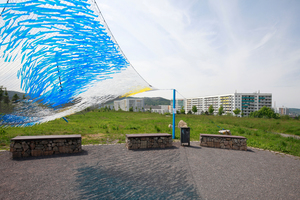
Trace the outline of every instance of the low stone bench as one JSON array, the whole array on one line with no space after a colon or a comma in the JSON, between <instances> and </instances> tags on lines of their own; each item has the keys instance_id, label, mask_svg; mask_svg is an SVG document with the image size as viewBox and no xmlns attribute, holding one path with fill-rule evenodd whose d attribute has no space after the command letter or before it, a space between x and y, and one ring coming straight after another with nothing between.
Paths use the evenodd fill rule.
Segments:
<instances>
[{"instance_id":1,"label":"low stone bench","mask_svg":"<svg viewBox=\"0 0 300 200\"><path fill-rule=\"evenodd\" d=\"M204 134L200 134L200 146L206 147L210 147L228 149L239 150L243 150L247 151L247 138L241 136L223 135Z\"/></svg>"},{"instance_id":2,"label":"low stone bench","mask_svg":"<svg viewBox=\"0 0 300 200\"><path fill-rule=\"evenodd\" d=\"M131 150L136 149L140 149L157 148L161 148L172 147L172 136L171 134L163 133L158 133L156 134L126 134L126 145L127 149Z\"/></svg>"},{"instance_id":3,"label":"low stone bench","mask_svg":"<svg viewBox=\"0 0 300 200\"><path fill-rule=\"evenodd\" d=\"M81 135L47 135L43 136L18 136L11 139L10 150L12 153L12 158L16 158L34 156L45 156L54 154L65 153L74 153L81 152L82 148L81 147Z\"/></svg>"}]
</instances>

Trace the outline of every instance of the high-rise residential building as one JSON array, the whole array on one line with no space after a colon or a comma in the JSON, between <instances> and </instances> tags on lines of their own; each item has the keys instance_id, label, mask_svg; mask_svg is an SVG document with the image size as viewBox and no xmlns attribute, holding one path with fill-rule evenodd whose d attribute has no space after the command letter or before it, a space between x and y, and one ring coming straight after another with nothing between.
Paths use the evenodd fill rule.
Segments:
<instances>
[{"instance_id":1,"label":"high-rise residential building","mask_svg":"<svg viewBox=\"0 0 300 200\"><path fill-rule=\"evenodd\" d=\"M183 99L176 99L175 101L175 105L176 111L180 111L180 110L182 107L185 108L185 100ZM170 103L171 106L169 108L169 112L172 113L173 113L173 100L171 100Z\"/></svg>"},{"instance_id":2,"label":"high-rise residential building","mask_svg":"<svg viewBox=\"0 0 300 200\"><path fill-rule=\"evenodd\" d=\"M143 111L144 107L144 99L131 99L131 98L129 99L115 100L114 102L114 106L115 110L123 109L121 110L126 111L130 111L128 110L132 107L135 112L139 111Z\"/></svg>"},{"instance_id":3,"label":"high-rise residential building","mask_svg":"<svg viewBox=\"0 0 300 200\"><path fill-rule=\"evenodd\" d=\"M252 112L257 111L264 106L272 108L272 93L260 93L259 91L254 93L239 93L235 92L234 94L229 94L210 96L203 97L191 98L185 100L185 109L186 113L192 111L192 107L195 105L197 108L197 115L207 111L211 104L214 109L214 114L217 114L219 109L222 104L224 113L229 113L234 114L233 112L236 108L240 109L244 116L248 116Z\"/></svg>"}]
</instances>

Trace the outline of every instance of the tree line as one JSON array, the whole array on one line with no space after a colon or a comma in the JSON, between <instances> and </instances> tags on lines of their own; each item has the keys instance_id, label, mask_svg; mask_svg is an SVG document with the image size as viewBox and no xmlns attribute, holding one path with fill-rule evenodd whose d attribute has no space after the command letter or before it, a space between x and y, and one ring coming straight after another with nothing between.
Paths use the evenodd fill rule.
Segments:
<instances>
[{"instance_id":1,"label":"tree line","mask_svg":"<svg viewBox=\"0 0 300 200\"><path fill-rule=\"evenodd\" d=\"M10 100L8 93L8 92L6 87L0 86L0 114L1 112L5 113L10 112L12 111L14 106L13 104L17 103L20 99L20 98L16 92ZM26 99L25 94L24 94L22 98L25 99Z\"/></svg>"},{"instance_id":2,"label":"tree line","mask_svg":"<svg viewBox=\"0 0 300 200\"><path fill-rule=\"evenodd\" d=\"M271 119L272 118L277 119L281 118L283 119L287 119L290 117L288 116L280 116L280 114L276 113L275 112L273 109L265 106L263 106L260 110L252 112L249 115L249 117L256 118L267 118ZM206 115L213 115L213 114L215 110L213 107L213 105L210 105L208 109L208 111L202 111L201 114ZM238 108L234 109L236 110L232 110L236 117L237 116L240 114L242 115L240 116L244 116L243 112ZM220 116L224 114L225 113L223 105L221 105L218 110L218 113L216 113ZM194 105L192 108L192 110L189 110L187 114L197 113L198 110L196 106ZM183 106L178 114L185 114L185 111ZM230 112L229 115L231 115ZM295 118L298 119L298 118L299 117Z\"/></svg>"},{"instance_id":3,"label":"tree line","mask_svg":"<svg viewBox=\"0 0 300 200\"><path fill-rule=\"evenodd\" d=\"M210 105L208 109L208 111L201 111L201 114L204 115L213 115L214 110L213 105ZM194 105L192 108L192 110L189 110L187 114L193 114L197 113L198 110L196 106ZM220 115L220 116L224 114L225 113L223 105L222 104L218 110L218 115ZM185 110L183 106L182 106L180 110L181 111L177 111L177 114L185 114ZM235 115L239 115L241 112L241 110L237 108L234 110L233 111Z\"/></svg>"}]
</instances>

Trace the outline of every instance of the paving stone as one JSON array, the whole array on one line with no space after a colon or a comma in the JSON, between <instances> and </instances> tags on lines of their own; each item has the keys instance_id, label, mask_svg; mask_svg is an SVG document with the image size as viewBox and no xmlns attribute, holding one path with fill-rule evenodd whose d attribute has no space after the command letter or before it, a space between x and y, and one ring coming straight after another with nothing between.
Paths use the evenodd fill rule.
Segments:
<instances>
[{"instance_id":1,"label":"paving stone","mask_svg":"<svg viewBox=\"0 0 300 200\"><path fill-rule=\"evenodd\" d=\"M111 145L83 146L83 153L64 155L53 155L46 157L39 157L23 158L16 160L10 158L10 152L0 152L0 164L1 176L0 199L54 199L58 200L63 199L173 199L267 199L285 199L289 200L296 199L300 196L299 184L300 158L287 156L254 149L246 151L238 151L216 148L208 148L200 147L198 142L192 142L190 147L180 146L180 143L173 143L173 148L165 149L155 149L131 151L126 149L125 144Z\"/></svg>"}]
</instances>

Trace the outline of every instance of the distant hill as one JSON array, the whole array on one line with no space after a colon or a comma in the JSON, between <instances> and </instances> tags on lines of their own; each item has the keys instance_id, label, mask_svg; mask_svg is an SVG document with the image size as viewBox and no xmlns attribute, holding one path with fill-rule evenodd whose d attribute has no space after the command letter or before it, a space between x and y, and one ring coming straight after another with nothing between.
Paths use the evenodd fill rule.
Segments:
<instances>
[{"instance_id":1,"label":"distant hill","mask_svg":"<svg viewBox=\"0 0 300 200\"><path fill-rule=\"evenodd\" d=\"M10 101L14 95L17 94L21 100L22 98L25 93L14 91L8 91L7 90ZM4 93L3 94L4 96Z\"/></svg>"},{"instance_id":2,"label":"distant hill","mask_svg":"<svg viewBox=\"0 0 300 200\"><path fill-rule=\"evenodd\" d=\"M170 105L170 100L160 97L136 97L137 98L145 99L144 100L144 104L149 106L166 105ZM126 98L119 98L111 101L106 102L104 105L113 105L114 101L117 100L121 100ZM127 99L134 98L135 98L135 97L126 97Z\"/></svg>"},{"instance_id":3,"label":"distant hill","mask_svg":"<svg viewBox=\"0 0 300 200\"><path fill-rule=\"evenodd\" d=\"M147 105L151 106L150 105L156 106L161 105L170 105L170 100L160 97L151 97L153 98L147 97L142 98L144 99L144 102L145 106Z\"/></svg>"},{"instance_id":4,"label":"distant hill","mask_svg":"<svg viewBox=\"0 0 300 200\"><path fill-rule=\"evenodd\" d=\"M300 115L300 109L296 108L287 108L289 109L289 113L294 113L292 114Z\"/></svg>"}]
</instances>

